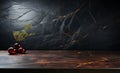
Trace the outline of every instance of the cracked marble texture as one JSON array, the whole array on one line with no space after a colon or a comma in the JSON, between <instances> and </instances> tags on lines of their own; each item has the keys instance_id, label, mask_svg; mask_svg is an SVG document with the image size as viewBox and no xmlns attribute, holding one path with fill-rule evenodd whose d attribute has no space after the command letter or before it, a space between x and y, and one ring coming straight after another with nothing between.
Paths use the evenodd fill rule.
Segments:
<instances>
[{"instance_id":1,"label":"cracked marble texture","mask_svg":"<svg viewBox=\"0 0 120 73\"><path fill-rule=\"evenodd\" d=\"M30 31L37 33L33 36L28 38L21 42L27 49L65 49L90 50L119 50L120 46L119 35L120 13L119 7L117 2L111 0L111 1L91 0L77 0L73 1L73 0L68 1L60 0L52 0L54 1L46 0L1 0L0 3L0 44L1 42L0 48L3 49L8 49L9 46L15 42L15 41L12 34L13 31L21 30L26 24L32 24L32 28Z\"/></svg>"}]
</instances>

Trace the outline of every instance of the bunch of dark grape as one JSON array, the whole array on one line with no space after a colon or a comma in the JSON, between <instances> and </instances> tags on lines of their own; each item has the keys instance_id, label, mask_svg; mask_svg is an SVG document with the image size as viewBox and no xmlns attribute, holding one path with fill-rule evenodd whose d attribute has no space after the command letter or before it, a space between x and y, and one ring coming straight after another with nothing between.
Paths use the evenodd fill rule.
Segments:
<instances>
[{"instance_id":1,"label":"bunch of dark grape","mask_svg":"<svg viewBox=\"0 0 120 73\"><path fill-rule=\"evenodd\" d=\"M23 48L20 43L15 43L14 45L8 48L8 53L11 55L21 54L25 54L26 50L26 49Z\"/></svg>"}]
</instances>

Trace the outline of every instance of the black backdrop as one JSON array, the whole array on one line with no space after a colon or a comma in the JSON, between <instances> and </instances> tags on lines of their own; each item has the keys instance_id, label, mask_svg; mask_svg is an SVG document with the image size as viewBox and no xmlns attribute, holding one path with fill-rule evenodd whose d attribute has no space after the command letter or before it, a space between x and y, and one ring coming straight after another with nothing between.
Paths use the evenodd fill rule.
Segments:
<instances>
[{"instance_id":1,"label":"black backdrop","mask_svg":"<svg viewBox=\"0 0 120 73\"><path fill-rule=\"evenodd\" d=\"M57 49L78 50L119 50L120 46L120 41L119 37L120 37L119 33L120 19L120 13L119 2L110 0L0 0L0 45L0 49L8 49L9 46L16 42L12 34L13 31L20 30L27 24L32 24L33 28L30 31L35 33L35 35L31 37L27 38L21 42L23 46L27 49L44 49L42 50L54 49L59 50ZM60 21L56 22L52 21L59 16L64 16L71 13L75 11L76 9L80 9L80 11L75 14L73 18L73 16L69 17L65 20L66 19L61 19Z\"/></svg>"}]
</instances>

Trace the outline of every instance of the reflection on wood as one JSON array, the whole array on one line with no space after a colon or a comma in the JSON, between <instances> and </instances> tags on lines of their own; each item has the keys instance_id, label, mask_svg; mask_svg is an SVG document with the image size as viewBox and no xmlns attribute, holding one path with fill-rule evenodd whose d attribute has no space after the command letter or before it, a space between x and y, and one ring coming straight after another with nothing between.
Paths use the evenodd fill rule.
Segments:
<instances>
[{"instance_id":1,"label":"reflection on wood","mask_svg":"<svg viewBox=\"0 0 120 73\"><path fill-rule=\"evenodd\" d=\"M71 51L55 50L57 51L53 50L28 50L26 54L10 55L9 56L7 51L0 51L0 68L42 68L59 69L57 68L62 69L73 69L90 68L120 68L120 59L119 52L106 52L98 51L100 52L96 51L97 52L89 51Z\"/></svg>"}]
</instances>

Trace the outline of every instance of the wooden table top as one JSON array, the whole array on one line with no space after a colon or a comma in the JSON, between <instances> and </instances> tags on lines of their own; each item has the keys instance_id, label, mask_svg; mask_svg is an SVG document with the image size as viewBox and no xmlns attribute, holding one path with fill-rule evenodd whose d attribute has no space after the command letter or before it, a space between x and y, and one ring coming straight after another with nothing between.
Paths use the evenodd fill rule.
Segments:
<instances>
[{"instance_id":1,"label":"wooden table top","mask_svg":"<svg viewBox=\"0 0 120 73\"><path fill-rule=\"evenodd\" d=\"M35 68L39 69L37 68L44 69L81 69L88 68L86 69L91 68L93 69L98 68L96 69L101 68L120 68L120 56L119 52L111 52L95 51L81 51L73 50L75 51L59 50L27 50L26 54L10 55L8 54L7 50L0 50L0 68Z\"/></svg>"}]
</instances>

